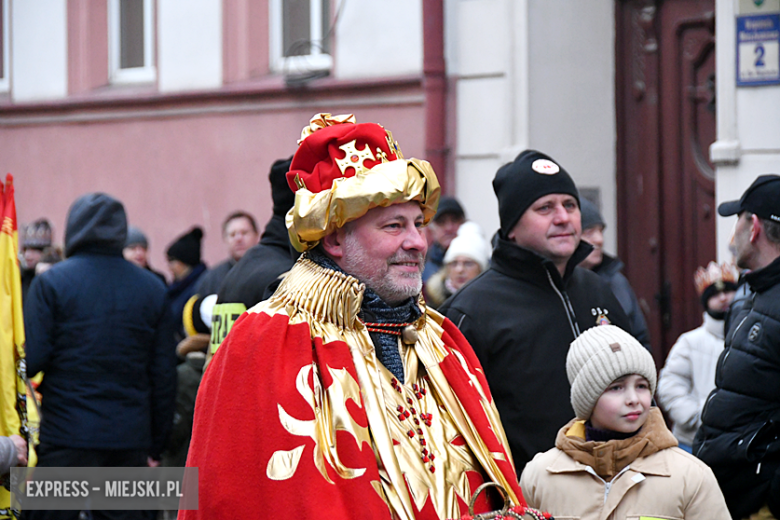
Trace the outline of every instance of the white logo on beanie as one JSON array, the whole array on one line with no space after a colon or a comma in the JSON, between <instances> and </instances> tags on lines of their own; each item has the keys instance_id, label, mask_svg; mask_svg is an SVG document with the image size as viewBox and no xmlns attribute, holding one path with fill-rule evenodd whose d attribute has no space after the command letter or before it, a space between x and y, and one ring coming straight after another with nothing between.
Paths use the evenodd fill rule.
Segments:
<instances>
[{"instance_id":1,"label":"white logo on beanie","mask_svg":"<svg viewBox=\"0 0 780 520\"><path fill-rule=\"evenodd\" d=\"M536 172L541 174L552 175L557 173L560 171L560 167L555 163L547 159L538 159L533 162L531 166L532 170Z\"/></svg>"}]
</instances>

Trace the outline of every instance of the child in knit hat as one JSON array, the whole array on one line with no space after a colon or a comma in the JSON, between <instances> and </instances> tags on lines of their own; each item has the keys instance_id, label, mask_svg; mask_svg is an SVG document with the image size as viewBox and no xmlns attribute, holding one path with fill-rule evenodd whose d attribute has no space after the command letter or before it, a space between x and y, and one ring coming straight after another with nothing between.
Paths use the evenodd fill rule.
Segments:
<instances>
[{"instance_id":1,"label":"child in knit hat","mask_svg":"<svg viewBox=\"0 0 780 520\"><path fill-rule=\"evenodd\" d=\"M558 432L555 448L537 455L524 469L520 483L529 506L549 511L557 518L604 519L645 518L706 519L731 519L713 472L702 462L677 447L677 441L668 429L658 408L651 405L656 386L656 368L651 354L631 335L616 326L606 325L589 329L571 343L566 366L571 389L571 402L577 416Z\"/></svg>"}]
</instances>

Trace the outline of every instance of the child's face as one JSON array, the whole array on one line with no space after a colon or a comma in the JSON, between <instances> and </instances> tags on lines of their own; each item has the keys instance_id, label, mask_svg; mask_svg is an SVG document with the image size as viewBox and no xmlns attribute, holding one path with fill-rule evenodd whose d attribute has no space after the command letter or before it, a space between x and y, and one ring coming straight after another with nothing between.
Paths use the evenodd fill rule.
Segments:
<instances>
[{"instance_id":1,"label":"child's face","mask_svg":"<svg viewBox=\"0 0 780 520\"><path fill-rule=\"evenodd\" d=\"M648 381L643 376L632 374L619 378L611 383L597 401L590 419L592 426L598 429L626 433L636 432L645 422L650 409L652 397Z\"/></svg>"}]
</instances>

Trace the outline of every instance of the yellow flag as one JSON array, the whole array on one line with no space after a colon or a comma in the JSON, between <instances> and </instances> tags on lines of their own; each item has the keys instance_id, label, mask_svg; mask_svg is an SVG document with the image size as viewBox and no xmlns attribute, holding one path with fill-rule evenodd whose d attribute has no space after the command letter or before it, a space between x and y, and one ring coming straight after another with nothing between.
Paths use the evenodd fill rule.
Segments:
<instances>
[{"instance_id":1,"label":"yellow flag","mask_svg":"<svg viewBox=\"0 0 780 520\"><path fill-rule=\"evenodd\" d=\"M2 226L0 230L0 435L5 436L16 434L28 439L26 411L26 386L23 378L25 369L23 348L25 340L22 312L21 281L18 257L18 232L12 175L8 173L4 188L0 182L0 190ZM0 488L0 518L13 518L18 516L18 512L10 510L10 495L6 481Z\"/></svg>"}]
</instances>

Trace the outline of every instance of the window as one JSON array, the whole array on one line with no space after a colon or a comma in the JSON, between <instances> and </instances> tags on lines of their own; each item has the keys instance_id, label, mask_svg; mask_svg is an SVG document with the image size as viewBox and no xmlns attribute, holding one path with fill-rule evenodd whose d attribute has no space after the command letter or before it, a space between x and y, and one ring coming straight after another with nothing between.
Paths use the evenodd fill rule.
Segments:
<instances>
[{"instance_id":1,"label":"window","mask_svg":"<svg viewBox=\"0 0 780 520\"><path fill-rule=\"evenodd\" d=\"M272 69L287 75L291 75L331 69L332 64L330 41L330 0L271 0L270 4Z\"/></svg>"},{"instance_id":2,"label":"window","mask_svg":"<svg viewBox=\"0 0 780 520\"><path fill-rule=\"evenodd\" d=\"M151 82L156 79L156 71L153 61L153 47L154 41L152 0L109 0L108 8L109 38L109 70L112 83L128 83Z\"/></svg>"},{"instance_id":3,"label":"window","mask_svg":"<svg viewBox=\"0 0 780 520\"><path fill-rule=\"evenodd\" d=\"M10 40L9 36L10 34L9 27L10 23L9 16L9 0L0 0L0 92L5 92L9 90L10 59Z\"/></svg>"}]
</instances>

